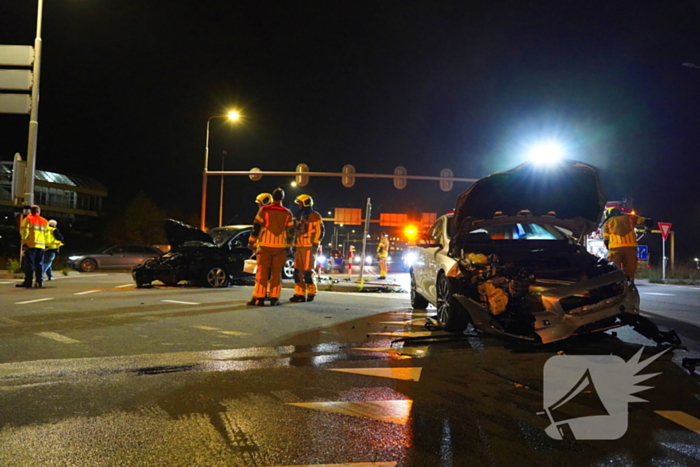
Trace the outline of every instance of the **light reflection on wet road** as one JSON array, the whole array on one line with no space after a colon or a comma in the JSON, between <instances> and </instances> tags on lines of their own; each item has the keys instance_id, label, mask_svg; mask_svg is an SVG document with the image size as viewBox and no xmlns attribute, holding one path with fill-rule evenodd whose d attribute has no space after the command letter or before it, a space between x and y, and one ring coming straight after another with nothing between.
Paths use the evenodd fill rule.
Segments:
<instances>
[{"instance_id":1,"label":"light reflection on wet road","mask_svg":"<svg viewBox=\"0 0 700 467\"><path fill-rule=\"evenodd\" d=\"M420 338L446 336L421 327L423 314L411 315L397 302L394 313L380 313L278 339L275 345L198 351L155 352L130 355L34 360L0 364L0 466L228 466L355 465L359 467L505 465L694 465L700 464L700 434L655 411L682 412L692 419L700 418L698 379L672 362L684 354L680 351L669 352L648 367L649 373L663 373L645 383L654 388L639 394L649 402L629 405L629 432L618 441L552 440L544 431L550 421L541 415L543 398L542 370L547 359L555 355L612 354L628 359L643 345L647 345L644 359L658 352L652 343L625 329L546 347L535 348L486 336L431 341ZM584 401L566 407L570 417L586 416L591 408ZM416 342L392 343L398 337L391 332L421 332Z\"/></svg>"}]
</instances>

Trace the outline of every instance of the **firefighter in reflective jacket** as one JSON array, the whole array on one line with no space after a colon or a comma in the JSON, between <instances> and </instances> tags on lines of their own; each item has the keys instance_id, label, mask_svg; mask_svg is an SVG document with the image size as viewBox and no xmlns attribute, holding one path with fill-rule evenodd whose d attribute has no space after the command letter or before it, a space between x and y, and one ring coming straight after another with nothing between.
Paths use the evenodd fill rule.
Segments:
<instances>
[{"instance_id":1,"label":"firefighter in reflective jacket","mask_svg":"<svg viewBox=\"0 0 700 467\"><path fill-rule=\"evenodd\" d=\"M608 259L622 269L632 281L634 281L637 265L637 241L635 227L639 225L644 225L647 227L653 227L653 220L630 214L624 213L619 209L615 207L611 207L606 212L606 220L603 226L603 233L605 246L609 251Z\"/></svg>"},{"instance_id":2,"label":"firefighter in reflective jacket","mask_svg":"<svg viewBox=\"0 0 700 467\"><path fill-rule=\"evenodd\" d=\"M295 202L299 208L296 217L295 232L296 230L295 244L294 277L295 283L294 294L289 301L294 302L310 302L314 300L317 290L315 269L319 245L323 237L324 227L321 215L313 209L313 200L311 196L303 194L296 197Z\"/></svg>"},{"instance_id":3,"label":"firefighter in reflective jacket","mask_svg":"<svg viewBox=\"0 0 700 467\"><path fill-rule=\"evenodd\" d=\"M41 210L37 204L30 207L30 214L24 218L20 226L21 245L25 248L24 255L23 268L25 275L24 281L16 286L30 288L32 287L32 278L34 274L37 287L42 287L43 283L43 259L48 233L48 221L40 215Z\"/></svg>"},{"instance_id":4,"label":"firefighter in reflective jacket","mask_svg":"<svg viewBox=\"0 0 700 467\"><path fill-rule=\"evenodd\" d=\"M390 248L390 244L387 233L382 232L380 238L379 244L377 246L377 255L380 272L378 279L386 279L387 273L387 260L389 253Z\"/></svg>"},{"instance_id":5,"label":"firefighter in reflective jacket","mask_svg":"<svg viewBox=\"0 0 700 467\"><path fill-rule=\"evenodd\" d=\"M281 276L287 255L287 251L291 248L294 232L294 223L292 213L281 204L284 199L284 190L278 188L271 193L273 200L271 204L261 207L255 217L254 224L249 240L249 249L256 251L257 264L256 279L252 299L246 304L256 306L264 306L264 301L269 289L270 306L280 305L279 300L281 289Z\"/></svg>"}]
</instances>

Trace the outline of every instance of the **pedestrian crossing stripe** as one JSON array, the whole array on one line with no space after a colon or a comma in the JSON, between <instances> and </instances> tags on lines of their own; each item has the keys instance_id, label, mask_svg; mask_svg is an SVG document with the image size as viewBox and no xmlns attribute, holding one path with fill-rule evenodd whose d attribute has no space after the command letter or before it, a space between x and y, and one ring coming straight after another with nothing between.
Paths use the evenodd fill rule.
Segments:
<instances>
[{"instance_id":1,"label":"pedestrian crossing stripe","mask_svg":"<svg viewBox=\"0 0 700 467\"><path fill-rule=\"evenodd\" d=\"M403 380L419 381L422 369L419 367L395 367L391 368L358 368L336 369L329 369L330 371L334 371L347 373L396 379Z\"/></svg>"},{"instance_id":2,"label":"pedestrian crossing stripe","mask_svg":"<svg viewBox=\"0 0 700 467\"><path fill-rule=\"evenodd\" d=\"M405 425L408 421L412 406L412 400L391 400L387 401L354 401L294 403L287 404L305 408L319 410L353 416L357 417L370 418L383 421Z\"/></svg>"},{"instance_id":3,"label":"pedestrian crossing stripe","mask_svg":"<svg viewBox=\"0 0 700 467\"><path fill-rule=\"evenodd\" d=\"M424 347L414 347L392 348L353 348L352 350L373 352L394 353L405 355L422 356L426 354L428 347L426 346Z\"/></svg>"},{"instance_id":4,"label":"pedestrian crossing stripe","mask_svg":"<svg viewBox=\"0 0 700 467\"><path fill-rule=\"evenodd\" d=\"M654 412L700 435L700 419L699 419L681 411L656 411Z\"/></svg>"},{"instance_id":5,"label":"pedestrian crossing stripe","mask_svg":"<svg viewBox=\"0 0 700 467\"><path fill-rule=\"evenodd\" d=\"M397 461L389 461L387 462L369 462L351 463L329 464L298 465L276 466L274 467L397 467Z\"/></svg>"},{"instance_id":6,"label":"pedestrian crossing stripe","mask_svg":"<svg viewBox=\"0 0 700 467\"><path fill-rule=\"evenodd\" d=\"M431 316L429 313L425 312L390 312L389 314L393 315L411 317L426 317Z\"/></svg>"}]
</instances>

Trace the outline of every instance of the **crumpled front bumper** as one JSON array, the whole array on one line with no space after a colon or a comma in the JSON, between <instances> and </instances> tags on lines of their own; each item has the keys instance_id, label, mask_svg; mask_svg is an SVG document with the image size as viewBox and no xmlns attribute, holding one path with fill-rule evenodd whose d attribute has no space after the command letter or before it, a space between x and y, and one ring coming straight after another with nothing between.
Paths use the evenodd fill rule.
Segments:
<instances>
[{"instance_id":1,"label":"crumpled front bumper","mask_svg":"<svg viewBox=\"0 0 700 467\"><path fill-rule=\"evenodd\" d=\"M540 338L543 343L551 342L567 338L579 332L583 333L599 331L612 327L604 324L610 322L609 318L625 313L638 314L640 301L639 293L635 285L629 281L625 274L618 270L601 276L544 292L541 295L545 311L533 313L535 332ZM583 294L591 290L617 283L621 284L622 290L619 295L604 300L595 304L573 309L566 311L562 308L561 300L574 295ZM602 325L596 327L597 322Z\"/></svg>"}]
</instances>

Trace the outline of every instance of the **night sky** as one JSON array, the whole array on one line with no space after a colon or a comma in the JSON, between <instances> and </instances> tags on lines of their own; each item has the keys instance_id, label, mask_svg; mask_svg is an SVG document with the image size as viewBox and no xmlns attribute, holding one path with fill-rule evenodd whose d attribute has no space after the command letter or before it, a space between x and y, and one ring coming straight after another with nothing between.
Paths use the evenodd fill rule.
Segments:
<instances>
[{"instance_id":1,"label":"night sky","mask_svg":"<svg viewBox=\"0 0 700 467\"><path fill-rule=\"evenodd\" d=\"M407 1L45 0L37 168L90 176L109 187L109 212L118 212L141 190L172 215L198 215L207 118L236 105L246 118L235 127L222 120L211 121L210 170L218 170L225 149L227 170L292 170L301 162L315 171L339 172L344 164L354 164L359 173L390 173L401 164L413 175L438 175L442 168L451 168L457 177L477 178L523 163L527 147L539 140L557 139L566 146L570 158L596 165L600 172L604 191L610 201L632 196L639 214L674 223L678 260L699 256L700 211L698 154L700 150L700 70L682 66L685 61L700 64L700 7L696 0L563 1L559 0ZM311 193L323 214L335 207L362 207L371 196L375 213L421 210L440 213L451 210L465 183L444 194L436 182L409 181L406 190L394 189L390 180L359 180L352 189L343 188L339 179L312 179L308 187L288 190L288 207L296 193ZM291 178L269 177L255 183L244 177L226 178L225 221L250 223L256 194L289 184ZM0 0L0 44L33 45L36 28L36 1ZM0 114L0 160L11 160L16 151L26 157L28 116ZM218 178L210 177L209 225L218 218Z\"/></svg>"}]
</instances>

